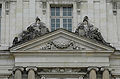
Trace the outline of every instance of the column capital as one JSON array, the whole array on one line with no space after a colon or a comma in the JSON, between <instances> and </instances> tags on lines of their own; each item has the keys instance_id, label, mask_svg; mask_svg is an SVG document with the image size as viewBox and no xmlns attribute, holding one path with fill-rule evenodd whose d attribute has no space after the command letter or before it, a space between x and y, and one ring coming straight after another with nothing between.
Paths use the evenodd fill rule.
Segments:
<instances>
[{"instance_id":1,"label":"column capital","mask_svg":"<svg viewBox=\"0 0 120 79\"><path fill-rule=\"evenodd\" d=\"M78 79L83 79L84 76L82 75L80 75Z\"/></svg>"},{"instance_id":2,"label":"column capital","mask_svg":"<svg viewBox=\"0 0 120 79\"><path fill-rule=\"evenodd\" d=\"M26 69L26 71L29 71L31 69L35 71L37 71L37 67L33 66L28 66Z\"/></svg>"},{"instance_id":3,"label":"column capital","mask_svg":"<svg viewBox=\"0 0 120 79\"><path fill-rule=\"evenodd\" d=\"M97 71L99 70L98 67L90 67L86 70L91 71L93 69Z\"/></svg>"},{"instance_id":4,"label":"column capital","mask_svg":"<svg viewBox=\"0 0 120 79\"><path fill-rule=\"evenodd\" d=\"M14 68L13 66L13 71L19 70L23 71L25 69L21 66L15 66Z\"/></svg>"},{"instance_id":5,"label":"column capital","mask_svg":"<svg viewBox=\"0 0 120 79\"><path fill-rule=\"evenodd\" d=\"M112 70L106 67L102 67L100 70L100 71L104 71L107 70L109 71Z\"/></svg>"},{"instance_id":6,"label":"column capital","mask_svg":"<svg viewBox=\"0 0 120 79\"><path fill-rule=\"evenodd\" d=\"M46 79L44 75L43 76L42 74L41 79Z\"/></svg>"}]
</instances>

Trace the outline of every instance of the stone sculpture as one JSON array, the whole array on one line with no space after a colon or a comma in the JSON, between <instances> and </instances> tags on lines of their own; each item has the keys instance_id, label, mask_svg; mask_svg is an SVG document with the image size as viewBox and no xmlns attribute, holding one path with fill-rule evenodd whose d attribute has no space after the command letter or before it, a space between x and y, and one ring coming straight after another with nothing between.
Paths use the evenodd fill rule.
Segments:
<instances>
[{"instance_id":1,"label":"stone sculpture","mask_svg":"<svg viewBox=\"0 0 120 79\"><path fill-rule=\"evenodd\" d=\"M104 39L101 34L98 30L99 29L95 27L91 24L90 24L88 20L89 20L87 16L85 16L83 22L78 24L78 27L75 32L77 35L89 38L90 39L95 40L97 42L102 43L106 45L110 45L110 43L107 43Z\"/></svg>"},{"instance_id":2,"label":"stone sculpture","mask_svg":"<svg viewBox=\"0 0 120 79\"><path fill-rule=\"evenodd\" d=\"M20 44L35 38L43 35L49 32L48 28L46 28L45 24L42 22L41 21L37 16L36 21L36 22L32 24L28 27L27 26L27 30L22 32L19 36L14 38L13 42L13 46L18 45L16 44Z\"/></svg>"},{"instance_id":3,"label":"stone sculpture","mask_svg":"<svg viewBox=\"0 0 120 79\"><path fill-rule=\"evenodd\" d=\"M42 22L41 21L37 16L36 21L36 22L30 25L27 29L27 30L22 32L19 36L14 38L13 42L13 46L18 45L16 44L20 44L35 38L38 37L39 37L49 32L48 28L46 28L45 24ZM89 39L95 40L97 42L110 46L110 43L107 43L104 39L101 34L98 30L98 28L95 28L91 23L90 25L88 16L85 16L83 22L78 24L78 28L76 29L75 34L77 34L77 35L85 37ZM48 49L52 49L50 48L53 43L55 47L56 46L58 48L64 48L68 47L72 45L72 43L69 43L64 45L60 44L55 44L57 43L52 42L52 44L46 44L49 45L46 47L50 46L49 47ZM75 47L75 49L79 49L77 48Z\"/></svg>"}]
</instances>

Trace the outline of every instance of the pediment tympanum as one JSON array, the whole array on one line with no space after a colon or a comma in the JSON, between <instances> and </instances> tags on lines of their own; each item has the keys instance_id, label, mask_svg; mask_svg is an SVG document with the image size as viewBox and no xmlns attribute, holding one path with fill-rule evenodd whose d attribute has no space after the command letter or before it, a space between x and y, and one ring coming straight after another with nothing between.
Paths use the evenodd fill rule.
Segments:
<instances>
[{"instance_id":1,"label":"pediment tympanum","mask_svg":"<svg viewBox=\"0 0 120 79\"><path fill-rule=\"evenodd\" d=\"M13 47L9 50L12 52L66 52L64 51L71 52L113 52L114 50L115 49L109 46L104 45L96 42L90 39L85 38L77 35L73 33L63 29L59 29L57 30L44 35L37 38L24 43Z\"/></svg>"}]
</instances>

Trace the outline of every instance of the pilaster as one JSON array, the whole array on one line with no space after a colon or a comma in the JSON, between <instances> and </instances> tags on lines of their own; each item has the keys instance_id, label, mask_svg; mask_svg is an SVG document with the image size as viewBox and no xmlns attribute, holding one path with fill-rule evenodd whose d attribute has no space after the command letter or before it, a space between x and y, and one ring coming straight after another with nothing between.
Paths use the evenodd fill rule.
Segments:
<instances>
[{"instance_id":1,"label":"pilaster","mask_svg":"<svg viewBox=\"0 0 120 79\"><path fill-rule=\"evenodd\" d=\"M33 23L35 19L35 0L29 0L29 4L30 16L29 15L30 19L30 23Z\"/></svg>"},{"instance_id":2,"label":"pilaster","mask_svg":"<svg viewBox=\"0 0 120 79\"><path fill-rule=\"evenodd\" d=\"M106 0L100 0L100 30L105 40L107 40L107 29L106 18L107 20L106 15Z\"/></svg>"},{"instance_id":3,"label":"pilaster","mask_svg":"<svg viewBox=\"0 0 120 79\"><path fill-rule=\"evenodd\" d=\"M16 34L20 34L18 33L22 32L23 27L22 29L23 21L23 0L17 0L16 13Z\"/></svg>"},{"instance_id":4,"label":"pilaster","mask_svg":"<svg viewBox=\"0 0 120 79\"><path fill-rule=\"evenodd\" d=\"M93 14L94 14L93 9L94 11L93 4L93 0L88 0L88 15L92 23L94 21Z\"/></svg>"}]
</instances>

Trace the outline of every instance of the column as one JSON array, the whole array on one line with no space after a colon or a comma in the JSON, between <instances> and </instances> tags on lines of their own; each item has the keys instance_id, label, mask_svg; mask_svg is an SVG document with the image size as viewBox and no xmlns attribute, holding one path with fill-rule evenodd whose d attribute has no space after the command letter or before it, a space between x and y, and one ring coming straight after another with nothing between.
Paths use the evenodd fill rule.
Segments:
<instances>
[{"instance_id":1,"label":"column","mask_svg":"<svg viewBox=\"0 0 120 79\"><path fill-rule=\"evenodd\" d=\"M96 79L97 78L96 71L98 71L98 68L88 68L89 74L89 79Z\"/></svg>"},{"instance_id":2,"label":"column","mask_svg":"<svg viewBox=\"0 0 120 79\"><path fill-rule=\"evenodd\" d=\"M41 79L46 79L45 76L42 75Z\"/></svg>"},{"instance_id":3,"label":"column","mask_svg":"<svg viewBox=\"0 0 120 79\"><path fill-rule=\"evenodd\" d=\"M110 79L110 77L109 70L107 69L101 68L101 71L103 71L102 75L102 79Z\"/></svg>"},{"instance_id":4,"label":"column","mask_svg":"<svg viewBox=\"0 0 120 79\"><path fill-rule=\"evenodd\" d=\"M22 71L25 69L18 67L16 67L12 70L15 71L14 79L22 79Z\"/></svg>"},{"instance_id":5,"label":"column","mask_svg":"<svg viewBox=\"0 0 120 79\"><path fill-rule=\"evenodd\" d=\"M96 71L93 69L92 69L89 74L89 79L96 79Z\"/></svg>"},{"instance_id":6,"label":"column","mask_svg":"<svg viewBox=\"0 0 120 79\"><path fill-rule=\"evenodd\" d=\"M35 67L30 67L26 68L26 71L28 71L28 79L35 79L35 71L37 71L37 68Z\"/></svg>"},{"instance_id":7,"label":"column","mask_svg":"<svg viewBox=\"0 0 120 79\"><path fill-rule=\"evenodd\" d=\"M18 68L15 72L15 74L14 79L22 79L22 74L20 70Z\"/></svg>"},{"instance_id":8,"label":"column","mask_svg":"<svg viewBox=\"0 0 120 79\"><path fill-rule=\"evenodd\" d=\"M30 69L28 72L28 79L35 79L35 73L33 69Z\"/></svg>"},{"instance_id":9,"label":"column","mask_svg":"<svg viewBox=\"0 0 120 79\"><path fill-rule=\"evenodd\" d=\"M83 78L82 74L79 78L79 79L83 79Z\"/></svg>"}]
</instances>

